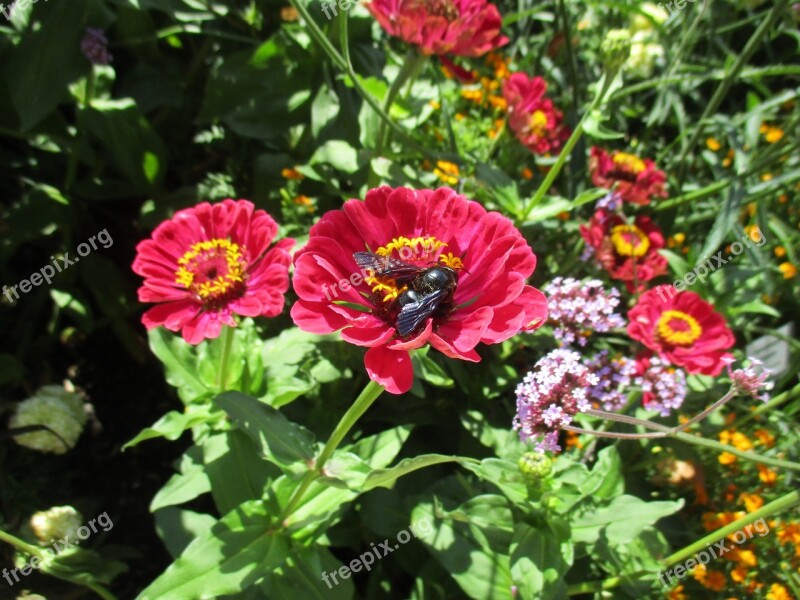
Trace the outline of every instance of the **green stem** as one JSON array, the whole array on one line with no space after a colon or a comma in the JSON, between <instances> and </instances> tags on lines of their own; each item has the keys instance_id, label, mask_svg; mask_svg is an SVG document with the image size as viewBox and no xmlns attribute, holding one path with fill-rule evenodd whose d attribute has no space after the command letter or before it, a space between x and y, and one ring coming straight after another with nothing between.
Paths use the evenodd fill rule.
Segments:
<instances>
[{"instance_id":1,"label":"green stem","mask_svg":"<svg viewBox=\"0 0 800 600\"><path fill-rule=\"evenodd\" d=\"M218 389L220 393L226 391L228 382L230 357L234 336L232 327L228 326L223 326L223 330L221 334L222 342L222 352L220 362Z\"/></svg>"},{"instance_id":2,"label":"green stem","mask_svg":"<svg viewBox=\"0 0 800 600\"><path fill-rule=\"evenodd\" d=\"M36 556L41 559L45 559L46 555L43 549L39 548L28 543L7 532L0 530L0 541L3 541L13 546L22 552L31 556Z\"/></svg>"},{"instance_id":3,"label":"green stem","mask_svg":"<svg viewBox=\"0 0 800 600\"><path fill-rule=\"evenodd\" d=\"M800 391L800 385L793 387L793 389L785 391L771 399L765 404L760 405L756 409L740 418L730 427L733 429L741 429L741 427L761 414L776 408L789 400L798 396L798 391Z\"/></svg>"},{"instance_id":4,"label":"green stem","mask_svg":"<svg viewBox=\"0 0 800 600\"><path fill-rule=\"evenodd\" d=\"M409 79L422 65L428 59L425 55L417 53L413 48L407 52L402 66L398 75L388 90L383 107L385 113L390 116L391 108L394 102L403 86ZM387 135L387 125L385 121L381 121L377 135L376 146L376 156L380 156L388 142Z\"/></svg>"},{"instance_id":5,"label":"green stem","mask_svg":"<svg viewBox=\"0 0 800 600\"><path fill-rule=\"evenodd\" d=\"M0 530L0 541L3 541L13 546L19 551L29 556L33 556L38 557L44 564L48 560L49 556L44 549L37 547L26 542L7 532ZM66 574L51 572L45 568L44 572L54 577L67 581L76 585L85 587L90 589L105 600L117 600L114 595L98 583L84 581L85 575L81 575L81 579L74 578Z\"/></svg>"},{"instance_id":6,"label":"green stem","mask_svg":"<svg viewBox=\"0 0 800 600\"><path fill-rule=\"evenodd\" d=\"M800 471L800 464L794 462L771 458L762 456L754 453L742 451L734 447L707 439L682 432L679 432L669 436L694 445L709 447L721 452L727 452L750 461L767 465L796 471Z\"/></svg>"},{"instance_id":7,"label":"green stem","mask_svg":"<svg viewBox=\"0 0 800 600\"><path fill-rule=\"evenodd\" d=\"M301 0L287 0L296 9L304 21L311 36L319 45L336 66L347 74L355 90L362 98L376 113L381 120L385 122L388 127L403 139L404 143L429 159L436 160L436 156L425 147L417 142L399 125L388 116L379 103L363 86L349 59L349 41L347 37L348 26L347 11L341 11L340 30L344 56L337 51L311 16L307 8Z\"/></svg>"},{"instance_id":8,"label":"green stem","mask_svg":"<svg viewBox=\"0 0 800 600\"><path fill-rule=\"evenodd\" d=\"M313 482L322 474L325 463L329 460L344 438L358 420L368 409L384 390L383 386L371 380L340 420L316 461L313 469L307 472L299 487L294 492L281 516L280 521L285 524L287 518L291 515L301 502L306 492Z\"/></svg>"},{"instance_id":9,"label":"green stem","mask_svg":"<svg viewBox=\"0 0 800 600\"><path fill-rule=\"evenodd\" d=\"M607 72L602 80L597 93L590 107L585 113L561 151L555 163L549 171L532 198L517 219L518 224L522 224L531 212L542 200L561 170L571 152L583 134L583 126L593 112L603 101L617 74Z\"/></svg>"},{"instance_id":10,"label":"green stem","mask_svg":"<svg viewBox=\"0 0 800 600\"><path fill-rule=\"evenodd\" d=\"M723 99L727 96L732 85L739 73L756 50L764 35L769 31L788 5L789 0L778 0L769 13L750 38L728 73L720 83L701 116L688 143L684 147L676 163L680 165L679 188L682 184L684 175L686 171L686 157L689 151L694 147L702 133L707 119L716 112Z\"/></svg>"},{"instance_id":11,"label":"green stem","mask_svg":"<svg viewBox=\"0 0 800 600\"><path fill-rule=\"evenodd\" d=\"M681 562L696 554L710 545L723 539L727 536L743 529L761 518L765 518L800 504L800 491L793 491L767 504L761 508L709 534L686 547L679 550L666 558L662 561L665 568Z\"/></svg>"}]
</instances>

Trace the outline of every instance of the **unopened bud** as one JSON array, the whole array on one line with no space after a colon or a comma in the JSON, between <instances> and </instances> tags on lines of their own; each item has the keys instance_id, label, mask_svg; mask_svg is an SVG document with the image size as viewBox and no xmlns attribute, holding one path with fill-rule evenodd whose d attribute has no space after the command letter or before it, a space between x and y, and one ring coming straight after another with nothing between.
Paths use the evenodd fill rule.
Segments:
<instances>
[{"instance_id":1,"label":"unopened bud","mask_svg":"<svg viewBox=\"0 0 800 600\"><path fill-rule=\"evenodd\" d=\"M617 71L625 62L629 57L632 43L630 31L626 29L617 29L608 31L601 45L601 54L603 62L607 70L612 71Z\"/></svg>"},{"instance_id":2,"label":"unopened bud","mask_svg":"<svg viewBox=\"0 0 800 600\"><path fill-rule=\"evenodd\" d=\"M518 463L518 467L524 478L527 483L535 483L549 475L552 470L552 461L550 457L543 453L535 452L529 452L520 457Z\"/></svg>"},{"instance_id":3,"label":"unopened bud","mask_svg":"<svg viewBox=\"0 0 800 600\"><path fill-rule=\"evenodd\" d=\"M73 540L77 535L77 531L81 526L83 521L83 517L76 509L71 506L63 506L59 507L53 507L45 511L36 512L30 519L30 526L36 536L42 544L47 545L53 540L61 540L68 536Z\"/></svg>"}]
</instances>

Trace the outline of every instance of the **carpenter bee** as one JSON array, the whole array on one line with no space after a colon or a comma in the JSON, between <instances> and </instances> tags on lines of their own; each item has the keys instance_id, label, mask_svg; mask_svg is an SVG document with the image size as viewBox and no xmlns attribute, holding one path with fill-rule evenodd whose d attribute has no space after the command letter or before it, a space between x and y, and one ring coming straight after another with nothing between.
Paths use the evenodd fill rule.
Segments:
<instances>
[{"instance_id":1,"label":"carpenter bee","mask_svg":"<svg viewBox=\"0 0 800 600\"><path fill-rule=\"evenodd\" d=\"M415 332L429 316L443 315L452 308L454 294L457 286L458 276L455 270L449 267L437 264L427 267L419 267L391 257L378 255L367 252L356 252L353 256L360 269L372 271L373 276L392 278L398 285L405 285L408 289L401 293L389 308L389 317L395 323L395 327L401 337L405 337Z\"/></svg>"}]
</instances>

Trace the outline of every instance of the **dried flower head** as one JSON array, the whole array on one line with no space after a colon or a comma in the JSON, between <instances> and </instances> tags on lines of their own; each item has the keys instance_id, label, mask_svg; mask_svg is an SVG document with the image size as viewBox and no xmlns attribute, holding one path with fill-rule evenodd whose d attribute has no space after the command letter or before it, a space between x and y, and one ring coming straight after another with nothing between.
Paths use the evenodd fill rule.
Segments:
<instances>
[{"instance_id":1,"label":"dried flower head","mask_svg":"<svg viewBox=\"0 0 800 600\"><path fill-rule=\"evenodd\" d=\"M763 367L763 363L759 360L748 356L749 366L740 369L732 370L731 365L736 361L731 357L725 357L721 360L725 363L733 387L739 395L748 396L767 402L768 394L759 392L763 390L765 392L771 390L774 384L767 379L772 375L772 371Z\"/></svg>"}]
</instances>

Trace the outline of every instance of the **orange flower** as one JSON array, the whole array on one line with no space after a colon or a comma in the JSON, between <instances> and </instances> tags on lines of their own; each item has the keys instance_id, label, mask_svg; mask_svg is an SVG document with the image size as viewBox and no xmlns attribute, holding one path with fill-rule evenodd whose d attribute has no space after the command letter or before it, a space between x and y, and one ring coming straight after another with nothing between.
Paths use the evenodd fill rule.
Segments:
<instances>
[{"instance_id":1,"label":"orange flower","mask_svg":"<svg viewBox=\"0 0 800 600\"><path fill-rule=\"evenodd\" d=\"M767 600L794 600L793 596L790 593L786 587L781 584L777 583L773 583L770 587L766 597Z\"/></svg>"},{"instance_id":2,"label":"orange flower","mask_svg":"<svg viewBox=\"0 0 800 600\"><path fill-rule=\"evenodd\" d=\"M783 523L778 532L778 539L783 544L800 544L800 524L796 523Z\"/></svg>"},{"instance_id":3,"label":"orange flower","mask_svg":"<svg viewBox=\"0 0 800 600\"><path fill-rule=\"evenodd\" d=\"M756 494L746 493L742 493L739 497L739 502L743 503L748 513L756 511L764 505L764 500L760 495Z\"/></svg>"},{"instance_id":4,"label":"orange flower","mask_svg":"<svg viewBox=\"0 0 800 600\"><path fill-rule=\"evenodd\" d=\"M790 279L796 276L798 271L796 267L792 264L788 262L783 262L785 263L780 264L778 268L782 272L784 279Z\"/></svg>"},{"instance_id":5,"label":"orange flower","mask_svg":"<svg viewBox=\"0 0 800 600\"><path fill-rule=\"evenodd\" d=\"M687 600L687 596L683 593L684 587L683 585L677 585L674 589L667 593L668 600Z\"/></svg>"},{"instance_id":6,"label":"orange flower","mask_svg":"<svg viewBox=\"0 0 800 600\"><path fill-rule=\"evenodd\" d=\"M522 170L521 174L523 178L527 180L531 180L533 177L533 172L530 168L526 167Z\"/></svg>"},{"instance_id":7,"label":"orange flower","mask_svg":"<svg viewBox=\"0 0 800 600\"><path fill-rule=\"evenodd\" d=\"M705 580L702 585L708 589L719 592L726 587L727 583L725 575L720 571L708 571Z\"/></svg>"},{"instance_id":8,"label":"orange flower","mask_svg":"<svg viewBox=\"0 0 800 600\"><path fill-rule=\"evenodd\" d=\"M294 168L284 168L281 172L282 176L287 179L292 180L300 180L304 179L304 175L298 171Z\"/></svg>"},{"instance_id":9,"label":"orange flower","mask_svg":"<svg viewBox=\"0 0 800 600\"><path fill-rule=\"evenodd\" d=\"M771 486L775 484L777 480L777 472L762 464L756 464L757 468L759 472L759 479L764 483Z\"/></svg>"},{"instance_id":10,"label":"orange flower","mask_svg":"<svg viewBox=\"0 0 800 600\"><path fill-rule=\"evenodd\" d=\"M761 428L762 429L758 429L754 432L754 436L757 438L758 442L768 448L772 448L775 442L775 438L765 429Z\"/></svg>"},{"instance_id":11,"label":"orange flower","mask_svg":"<svg viewBox=\"0 0 800 600\"><path fill-rule=\"evenodd\" d=\"M720 464L727 466L736 463L738 459L736 456L728 452L724 452L718 456L718 460Z\"/></svg>"}]
</instances>

